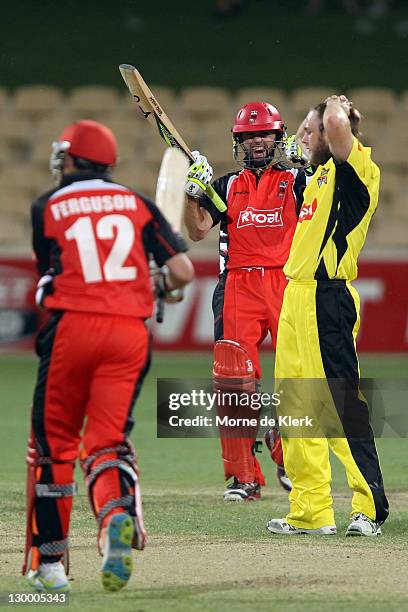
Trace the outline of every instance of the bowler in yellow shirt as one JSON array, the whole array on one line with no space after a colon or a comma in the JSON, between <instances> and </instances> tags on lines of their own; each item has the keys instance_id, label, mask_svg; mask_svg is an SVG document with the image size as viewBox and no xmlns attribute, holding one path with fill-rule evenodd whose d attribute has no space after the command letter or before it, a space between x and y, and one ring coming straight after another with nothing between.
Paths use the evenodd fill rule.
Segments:
<instances>
[{"instance_id":1,"label":"bowler in yellow shirt","mask_svg":"<svg viewBox=\"0 0 408 612\"><path fill-rule=\"evenodd\" d=\"M345 96L332 96L309 112L301 128L301 141L315 171L308 181L289 257L283 270L290 281L285 290L277 337L275 377L282 381L297 379L316 380L317 388L322 389L322 403L326 386L331 400L333 414L341 425L334 436L326 435L308 437L304 429L300 435L282 435L286 471L294 486L290 494L290 510L286 518L269 520L267 527L271 533L289 535L303 534L332 535L336 533L331 489L330 448L345 466L348 483L353 491L351 521L345 535L376 536L381 534L380 526L388 517L388 505L374 439L369 422L367 405L359 390L359 368L355 342L360 323L358 294L349 282L357 277L357 258L365 242L367 231L378 201L380 171L371 158L371 150L358 141L360 114ZM290 414L293 407L297 418L305 410L310 398L300 397L297 407L282 398L281 414ZM340 380L347 391L341 394L333 383Z\"/></svg>"}]
</instances>

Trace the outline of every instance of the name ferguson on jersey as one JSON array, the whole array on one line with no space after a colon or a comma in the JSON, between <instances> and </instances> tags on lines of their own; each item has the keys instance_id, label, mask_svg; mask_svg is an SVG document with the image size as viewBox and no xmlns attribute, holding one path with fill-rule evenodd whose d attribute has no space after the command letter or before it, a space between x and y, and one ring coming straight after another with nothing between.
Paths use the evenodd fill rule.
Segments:
<instances>
[{"instance_id":1,"label":"name ferguson on jersey","mask_svg":"<svg viewBox=\"0 0 408 612\"><path fill-rule=\"evenodd\" d=\"M104 195L82 196L69 198L50 204L51 211L53 216L56 221L73 215L116 211L136 210L137 206L136 197L132 194L102 194Z\"/></svg>"}]
</instances>

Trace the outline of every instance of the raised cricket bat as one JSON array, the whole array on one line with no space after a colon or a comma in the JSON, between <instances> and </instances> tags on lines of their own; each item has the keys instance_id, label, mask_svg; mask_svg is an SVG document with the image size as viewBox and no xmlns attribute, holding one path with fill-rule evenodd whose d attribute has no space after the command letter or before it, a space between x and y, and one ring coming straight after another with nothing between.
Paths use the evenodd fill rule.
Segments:
<instances>
[{"instance_id":1,"label":"raised cricket bat","mask_svg":"<svg viewBox=\"0 0 408 612\"><path fill-rule=\"evenodd\" d=\"M134 66L127 64L120 64L119 69L128 88L144 117L148 121L158 129L160 135L165 141L169 147L173 147L182 151L187 157L192 164L194 159L189 148L171 121L158 102L138 71ZM207 185L206 194L221 213L228 209L225 204L215 191L211 185Z\"/></svg>"},{"instance_id":2,"label":"raised cricket bat","mask_svg":"<svg viewBox=\"0 0 408 612\"><path fill-rule=\"evenodd\" d=\"M157 182L156 195L156 204L172 227L176 232L180 231L182 223L182 217L185 195L184 186L189 164L186 156L178 148L172 148L166 150L163 156ZM156 322L161 323L164 317L164 301L163 296L159 296L157 300L156 317Z\"/></svg>"}]
</instances>

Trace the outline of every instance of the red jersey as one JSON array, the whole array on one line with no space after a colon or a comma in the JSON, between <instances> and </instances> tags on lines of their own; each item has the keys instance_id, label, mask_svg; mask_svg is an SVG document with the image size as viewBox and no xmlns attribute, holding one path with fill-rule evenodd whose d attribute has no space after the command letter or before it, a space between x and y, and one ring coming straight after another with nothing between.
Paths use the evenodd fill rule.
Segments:
<instances>
[{"instance_id":1,"label":"red jersey","mask_svg":"<svg viewBox=\"0 0 408 612\"><path fill-rule=\"evenodd\" d=\"M220 222L220 260L221 270L256 266L280 268L286 263L295 229L305 183L304 172L279 166L274 166L265 170L259 179L253 171L246 169L238 173L232 173L219 178L213 183L213 187L227 205L227 211L221 214L207 197L200 198L200 205L206 208L212 216L214 225Z\"/></svg>"},{"instance_id":2,"label":"red jersey","mask_svg":"<svg viewBox=\"0 0 408 612\"><path fill-rule=\"evenodd\" d=\"M149 269L149 252L159 266L164 265L167 259L187 249L183 239L174 233L170 226L153 202L126 187L111 181L107 175L84 173L66 175L59 187L36 200L32 206L33 246L40 274L44 274L48 269L53 268L56 274L53 283L53 292L45 298L44 305L49 309L123 315L147 318L152 315L153 303Z\"/></svg>"}]
</instances>

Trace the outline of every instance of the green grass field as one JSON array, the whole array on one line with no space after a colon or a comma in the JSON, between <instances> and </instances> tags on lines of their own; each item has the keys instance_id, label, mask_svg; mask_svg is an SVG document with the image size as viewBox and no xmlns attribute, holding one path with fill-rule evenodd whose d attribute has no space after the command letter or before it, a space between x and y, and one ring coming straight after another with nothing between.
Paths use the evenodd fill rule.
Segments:
<instances>
[{"instance_id":1,"label":"green grass field","mask_svg":"<svg viewBox=\"0 0 408 612\"><path fill-rule=\"evenodd\" d=\"M162 354L156 356L135 410L136 424L133 436L141 467L145 519L150 541L144 553L135 553L136 567L128 587L118 594L104 594L98 576L100 560L96 550L95 523L87 502L80 469L75 472L81 491L75 500L71 534L71 573L73 593L70 598L70 610L188 611L271 610L316 612L349 610L377 612L408 610L408 573L406 561L408 546L408 439L379 439L378 444L392 514L383 529L383 537L374 539L345 539L343 535L348 519L350 497L341 465L333 460L333 485L338 535L331 538L298 537L290 540L270 535L265 529L267 518L285 515L288 506L286 496L278 487L266 451L259 457L269 482L260 502L224 505L221 495L224 487L218 439L156 439L155 378L197 378L209 376L212 356ZM28 591L21 574L24 526L25 449L29 419L29 410L36 371L36 360L30 356L4 356L0 357L1 466L0 473L0 593ZM406 357L372 357L361 358L362 377L408 378L408 365ZM264 363L273 361L268 355ZM270 367L264 378L271 375Z\"/></svg>"}]
</instances>

